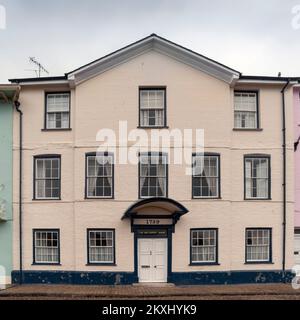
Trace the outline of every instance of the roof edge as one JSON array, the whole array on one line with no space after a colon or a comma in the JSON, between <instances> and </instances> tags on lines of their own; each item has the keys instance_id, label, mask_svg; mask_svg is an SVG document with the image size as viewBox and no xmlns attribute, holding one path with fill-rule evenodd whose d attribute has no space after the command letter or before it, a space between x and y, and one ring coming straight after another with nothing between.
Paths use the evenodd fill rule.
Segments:
<instances>
[{"instance_id":1,"label":"roof edge","mask_svg":"<svg viewBox=\"0 0 300 320\"><path fill-rule=\"evenodd\" d=\"M241 75L239 80L250 80L267 81L276 81L280 82L285 81L300 81L300 77L288 77L264 76L246 75Z\"/></svg>"},{"instance_id":2,"label":"roof edge","mask_svg":"<svg viewBox=\"0 0 300 320\"><path fill-rule=\"evenodd\" d=\"M8 80L12 83L15 83L20 84L18 83L36 82L55 81L59 81L68 80L67 76L65 74L64 76L60 76L46 77L24 78L20 78L10 79Z\"/></svg>"}]
</instances>

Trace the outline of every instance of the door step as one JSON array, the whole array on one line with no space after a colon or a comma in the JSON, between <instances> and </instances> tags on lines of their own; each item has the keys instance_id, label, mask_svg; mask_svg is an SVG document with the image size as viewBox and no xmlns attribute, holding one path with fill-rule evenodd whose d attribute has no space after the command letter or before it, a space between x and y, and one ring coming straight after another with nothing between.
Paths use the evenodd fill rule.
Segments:
<instances>
[{"instance_id":1,"label":"door step","mask_svg":"<svg viewBox=\"0 0 300 320\"><path fill-rule=\"evenodd\" d=\"M134 285L132 286L141 287L173 287L176 285L172 283L135 283L131 285Z\"/></svg>"}]
</instances>

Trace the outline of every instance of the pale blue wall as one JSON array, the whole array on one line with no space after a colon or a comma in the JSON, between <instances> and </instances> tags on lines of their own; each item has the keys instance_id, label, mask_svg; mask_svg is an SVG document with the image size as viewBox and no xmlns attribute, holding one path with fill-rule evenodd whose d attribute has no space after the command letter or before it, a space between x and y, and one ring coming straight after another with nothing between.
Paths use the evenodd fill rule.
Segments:
<instances>
[{"instance_id":1,"label":"pale blue wall","mask_svg":"<svg viewBox=\"0 0 300 320\"><path fill-rule=\"evenodd\" d=\"M5 214L7 221L3 222L0 221L0 265L5 267L7 276L10 276L12 269L12 128L13 108L11 104L6 104L0 101L0 206L4 204L5 208Z\"/></svg>"}]
</instances>

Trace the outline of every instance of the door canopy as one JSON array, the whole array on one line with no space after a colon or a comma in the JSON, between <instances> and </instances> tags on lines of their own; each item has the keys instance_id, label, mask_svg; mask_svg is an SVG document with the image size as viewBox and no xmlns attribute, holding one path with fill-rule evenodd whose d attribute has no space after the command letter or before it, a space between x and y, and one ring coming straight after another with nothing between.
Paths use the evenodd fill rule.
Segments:
<instances>
[{"instance_id":1,"label":"door canopy","mask_svg":"<svg viewBox=\"0 0 300 320\"><path fill-rule=\"evenodd\" d=\"M127 219L125 218L138 219L150 218L159 219L172 219L175 225L179 219L185 214L189 212L188 209L178 202L174 200L169 198L164 198L159 197L155 198L144 199L139 201L130 206L125 212L121 220Z\"/></svg>"}]
</instances>

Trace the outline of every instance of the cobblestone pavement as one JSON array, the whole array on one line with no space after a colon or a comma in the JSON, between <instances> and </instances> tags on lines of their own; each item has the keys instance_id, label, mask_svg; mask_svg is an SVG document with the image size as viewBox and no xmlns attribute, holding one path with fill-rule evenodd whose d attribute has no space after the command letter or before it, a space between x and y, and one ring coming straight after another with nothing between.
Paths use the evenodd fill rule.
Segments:
<instances>
[{"instance_id":1,"label":"cobblestone pavement","mask_svg":"<svg viewBox=\"0 0 300 320\"><path fill-rule=\"evenodd\" d=\"M176 286L172 287L156 286L82 286L60 285L30 285L16 286L0 291L0 300L31 299L41 300L48 299L55 300L60 299L64 300L77 299L139 299L180 300L178 299L204 300L230 300L234 299L243 300L265 300L269 299L276 300L300 300L300 290L294 290L290 284L258 284L252 285L192 286Z\"/></svg>"}]
</instances>

